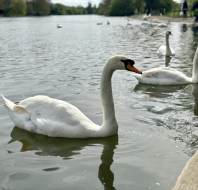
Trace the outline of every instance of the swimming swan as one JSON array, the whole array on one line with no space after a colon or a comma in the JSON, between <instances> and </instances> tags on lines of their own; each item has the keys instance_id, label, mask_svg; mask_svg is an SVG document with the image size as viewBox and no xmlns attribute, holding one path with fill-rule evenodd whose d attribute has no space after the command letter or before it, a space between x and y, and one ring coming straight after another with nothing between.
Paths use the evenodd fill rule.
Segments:
<instances>
[{"instance_id":1,"label":"swimming swan","mask_svg":"<svg viewBox=\"0 0 198 190\"><path fill-rule=\"evenodd\" d=\"M170 30L169 32L168 30L166 33L166 45L161 45L158 50L158 52L157 50L158 55L163 56L174 56L175 54L175 53L174 49L171 48L169 42L169 37L171 34Z\"/></svg>"},{"instance_id":2,"label":"swimming swan","mask_svg":"<svg viewBox=\"0 0 198 190\"><path fill-rule=\"evenodd\" d=\"M118 127L115 115L114 105L112 93L111 81L112 75L115 70L126 70L138 73L142 73L134 67L135 62L132 60L122 56L115 56L108 61L103 70L101 84L101 97L103 108L103 123L101 126L94 123L88 118L76 107L72 105L67 102L60 100L51 98L47 96L43 96L39 95L25 99L16 104L6 98L2 95L4 101L10 117L16 126L18 127L34 133L46 135L52 137L82 138L97 137L105 137L117 134Z\"/></svg>"},{"instance_id":3,"label":"swimming swan","mask_svg":"<svg viewBox=\"0 0 198 190\"><path fill-rule=\"evenodd\" d=\"M187 76L183 73L177 70L172 68L166 67L153 68L146 71L143 71L142 74L134 74L134 75L139 82L140 83L144 84L161 85L178 85L194 83L198 83L198 49L197 47L193 61L192 77L189 77Z\"/></svg>"}]
</instances>

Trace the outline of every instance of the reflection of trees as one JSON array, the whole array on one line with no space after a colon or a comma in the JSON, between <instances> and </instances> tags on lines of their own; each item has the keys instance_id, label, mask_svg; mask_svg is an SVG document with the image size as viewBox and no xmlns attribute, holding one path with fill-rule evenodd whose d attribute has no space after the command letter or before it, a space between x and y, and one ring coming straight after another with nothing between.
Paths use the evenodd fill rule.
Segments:
<instances>
[{"instance_id":1,"label":"reflection of trees","mask_svg":"<svg viewBox=\"0 0 198 190\"><path fill-rule=\"evenodd\" d=\"M36 154L39 155L46 155L59 156L63 158L64 159L70 159L77 154L80 154L80 151L88 146L93 146L97 144L99 144L103 145L103 150L101 156L101 163L98 170L98 177L101 182L103 185L105 190L116 189L113 187L114 179L114 175L110 168L113 162L113 158L114 152L118 143L118 136L108 137L109 138L87 139L76 139L56 138L52 138L45 136L32 133L29 132L16 127L12 130L11 135L12 138L10 142L11 143L15 141L18 141L22 143L21 150L19 151L22 151L37 150Z\"/></svg>"},{"instance_id":2,"label":"reflection of trees","mask_svg":"<svg viewBox=\"0 0 198 190\"><path fill-rule=\"evenodd\" d=\"M181 31L183 32L187 32L188 28L187 24L182 24L181 27Z\"/></svg>"}]
</instances>

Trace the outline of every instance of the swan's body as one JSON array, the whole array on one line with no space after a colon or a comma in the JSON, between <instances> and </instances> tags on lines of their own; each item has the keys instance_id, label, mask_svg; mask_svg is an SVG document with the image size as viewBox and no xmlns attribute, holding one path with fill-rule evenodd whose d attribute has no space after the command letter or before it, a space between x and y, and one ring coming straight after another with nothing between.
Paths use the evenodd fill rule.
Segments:
<instances>
[{"instance_id":1,"label":"swan's body","mask_svg":"<svg viewBox=\"0 0 198 190\"><path fill-rule=\"evenodd\" d=\"M49 136L54 137L67 137L74 138L77 136L82 138L89 133L94 137L94 133L100 130L101 126L96 125L90 120L76 107L66 102L48 97L49 96L35 96L23 100L19 102L19 106L12 103L12 102L5 98L4 99L9 111L9 114L12 120L17 127L24 129L28 131Z\"/></svg>"},{"instance_id":2,"label":"swan's body","mask_svg":"<svg viewBox=\"0 0 198 190\"><path fill-rule=\"evenodd\" d=\"M68 103L61 100L54 99L46 96L36 96L25 99L20 102L17 105L3 96L2 96L9 113L10 117L16 126L20 128L24 129L28 131L53 137L81 138L96 137L104 137L113 135L117 133L118 127L115 115L113 99L111 85L111 80L113 72L118 69L121 70L126 70L134 69L133 65L134 61L124 58L126 57L117 56L110 59L104 68L101 83L101 96L103 108L103 123L101 126L94 123L88 118L76 107Z\"/></svg>"},{"instance_id":3,"label":"swan's body","mask_svg":"<svg viewBox=\"0 0 198 190\"><path fill-rule=\"evenodd\" d=\"M142 16L143 20L149 20L151 18L151 14L147 14L149 15L146 14L144 16L143 14L143 18Z\"/></svg>"},{"instance_id":4,"label":"swan's body","mask_svg":"<svg viewBox=\"0 0 198 190\"><path fill-rule=\"evenodd\" d=\"M163 56L174 56L175 54L175 53L174 49L170 47L169 41L169 37L171 34L170 30L169 32L168 30L166 33L166 45L161 45L158 50L158 52L157 50L158 55Z\"/></svg>"},{"instance_id":5,"label":"swan's body","mask_svg":"<svg viewBox=\"0 0 198 190\"><path fill-rule=\"evenodd\" d=\"M168 49L166 45L161 45L158 50L158 52L157 50L158 55L163 56L174 56L175 54L175 53L174 49L170 47Z\"/></svg>"},{"instance_id":6,"label":"swan's body","mask_svg":"<svg viewBox=\"0 0 198 190\"><path fill-rule=\"evenodd\" d=\"M63 26L59 24L57 24L57 28L62 28Z\"/></svg>"},{"instance_id":7,"label":"swan's body","mask_svg":"<svg viewBox=\"0 0 198 190\"><path fill-rule=\"evenodd\" d=\"M193 60L193 64L192 77L189 77L187 76L183 73L175 69L167 67L162 67L150 69L146 71L143 71L141 75L139 74L135 74L135 76L139 82L140 83L144 84L161 85L178 85L194 83L198 83L198 47L197 49Z\"/></svg>"},{"instance_id":8,"label":"swan's body","mask_svg":"<svg viewBox=\"0 0 198 190\"><path fill-rule=\"evenodd\" d=\"M158 67L160 68L156 68L150 69L148 70L143 72L142 75L136 74L135 75L135 76L139 82L140 83L146 84L161 85L170 85L174 84L175 85L184 84L188 84L192 82L191 78L187 77L186 75L181 72L176 70L177 69L173 69L165 67Z\"/></svg>"}]
</instances>

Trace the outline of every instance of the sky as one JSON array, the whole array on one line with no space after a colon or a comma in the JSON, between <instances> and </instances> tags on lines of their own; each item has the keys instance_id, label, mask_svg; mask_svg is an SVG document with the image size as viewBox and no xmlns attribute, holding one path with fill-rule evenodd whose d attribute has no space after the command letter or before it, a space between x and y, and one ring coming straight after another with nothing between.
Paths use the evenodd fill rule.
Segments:
<instances>
[{"instance_id":1,"label":"sky","mask_svg":"<svg viewBox=\"0 0 198 190\"><path fill-rule=\"evenodd\" d=\"M87 6L88 2L92 2L90 3L97 5L102 1L100 0L52 0L53 3L60 3L71 6L76 6L78 5ZM173 0L177 2L183 1L181 0Z\"/></svg>"},{"instance_id":2,"label":"sky","mask_svg":"<svg viewBox=\"0 0 198 190\"><path fill-rule=\"evenodd\" d=\"M97 5L102 1L100 0L50 0L54 3L60 3L71 6L77 6L78 5L87 6L88 2L92 2L90 3Z\"/></svg>"}]
</instances>

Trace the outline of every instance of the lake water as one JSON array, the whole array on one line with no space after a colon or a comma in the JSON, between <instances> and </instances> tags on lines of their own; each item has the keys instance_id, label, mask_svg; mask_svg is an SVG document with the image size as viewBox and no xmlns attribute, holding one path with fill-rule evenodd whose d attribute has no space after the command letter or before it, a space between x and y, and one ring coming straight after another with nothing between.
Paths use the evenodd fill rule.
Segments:
<instances>
[{"instance_id":1,"label":"lake water","mask_svg":"<svg viewBox=\"0 0 198 190\"><path fill-rule=\"evenodd\" d=\"M71 190L104 189L109 190L113 189L136 190L164 190L171 189L175 182L178 175L188 159L197 148L198 124L198 85L176 86L150 86L138 85L136 80L130 72L119 71L115 73L112 81L116 112L119 128L118 136L103 139L71 140L60 138L51 138L26 132L15 127L11 121L4 107L0 105L0 190L33 190L37 189L50 190ZM163 21L168 27L161 27L160 23L147 22L136 19L127 20L127 18L111 18L95 16L50 16L48 17L4 18L0 18L0 92L14 101L18 101L27 97L39 94L47 95L70 102L78 107L95 122L101 123L102 117L100 99L100 80L103 67L106 62L112 55L123 54L135 60L136 66L144 70L151 68L165 65L165 58L159 58L156 53L158 47L165 42L165 31L169 29L173 34L170 38L171 46L176 50L176 56L170 61L169 66L178 69L191 76L193 56L198 42L197 28L188 23ZM63 28L57 29L56 24L61 24ZM108 20L111 25L106 25Z\"/></svg>"}]
</instances>

